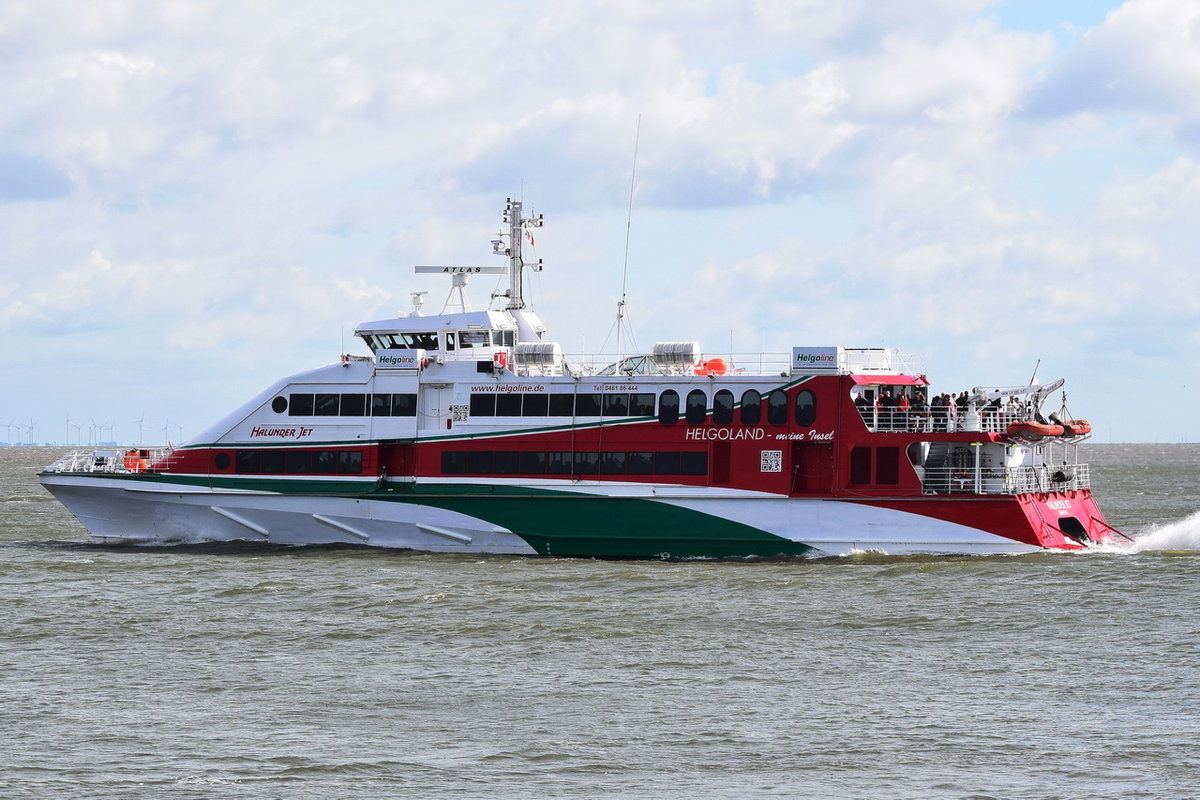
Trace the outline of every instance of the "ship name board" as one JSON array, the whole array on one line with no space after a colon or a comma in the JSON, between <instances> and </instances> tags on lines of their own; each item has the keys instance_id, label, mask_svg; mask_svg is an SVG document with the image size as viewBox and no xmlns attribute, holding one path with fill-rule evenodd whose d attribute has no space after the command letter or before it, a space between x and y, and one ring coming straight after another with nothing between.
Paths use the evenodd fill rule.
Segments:
<instances>
[{"instance_id":1,"label":"ship name board","mask_svg":"<svg viewBox=\"0 0 1200 800\"><path fill-rule=\"evenodd\" d=\"M837 371L839 364L839 347L792 347L792 368L813 371Z\"/></svg>"},{"instance_id":2,"label":"ship name board","mask_svg":"<svg viewBox=\"0 0 1200 800\"><path fill-rule=\"evenodd\" d=\"M731 441L742 440L761 440L765 438L767 432L762 428L735 428L719 427L717 428L690 428L685 431L685 439L705 441L710 440Z\"/></svg>"},{"instance_id":3,"label":"ship name board","mask_svg":"<svg viewBox=\"0 0 1200 800\"><path fill-rule=\"evenodd\" d=\"M284 427L270 427L254 426L250 433L250 438L258 438L262 437L275 438L294 438L298 439L306 437L312 434L314 429L310 427L300 427L296 428Z\"/></svg>"}]
</instances>

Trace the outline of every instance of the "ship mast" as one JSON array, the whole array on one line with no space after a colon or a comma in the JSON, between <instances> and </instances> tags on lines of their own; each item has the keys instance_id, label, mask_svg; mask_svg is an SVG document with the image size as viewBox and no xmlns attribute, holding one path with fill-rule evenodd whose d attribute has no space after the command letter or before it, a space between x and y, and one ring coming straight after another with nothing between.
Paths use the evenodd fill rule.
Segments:
<instances>
[{"instance_id":1,"label":"ship mast","mask_svg":"<svg viewBox=\"0 0 1200 800\"><path fill-rule=\"evenodd\" d=\"M503 219L509 226L508 237L508 248L504 247L504 233L499 234L500 238L492 240L494 253L505 255L509 258L509 287L507 291L492 296L497 297L508 297L507 310L511 312L525 309L526 305L523 293L523 269L525 265L522 254L523 236L534 228L541 228L544 223L542 214L527 218L522 215L523 201L507 198ZM543 267L540 257L537 262L530 265L534 271L541 271ZM529 233L531 243L533 239L532 233Z\"/></svg>"}]
</instances>

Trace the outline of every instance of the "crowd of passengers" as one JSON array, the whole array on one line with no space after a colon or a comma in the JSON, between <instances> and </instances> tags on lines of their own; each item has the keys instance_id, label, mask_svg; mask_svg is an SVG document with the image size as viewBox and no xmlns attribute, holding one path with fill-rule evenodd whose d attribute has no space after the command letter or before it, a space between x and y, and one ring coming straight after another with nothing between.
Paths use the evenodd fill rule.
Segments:
<instances>
[{"instance_id":1,"label":"crowd of passengers","mask_svg":"<svg viewBox=\"0 0 1200 800\"><path fill-rule=\"evenodd\" d=\"M928 400L924 390L910 387L885 387L873 398L865 391L856 395L854 401L866 424L874 430L895 431L922 431L949 432L967 430L969 413L972 409L978 414L980 430L1002 432L1009 424L1028 418L1027 408L1014 397L1010 397L1006 404L1000 397L981 405L976 402L974 410L968 393L941 393Z\"/></svg>"}]
</instances>

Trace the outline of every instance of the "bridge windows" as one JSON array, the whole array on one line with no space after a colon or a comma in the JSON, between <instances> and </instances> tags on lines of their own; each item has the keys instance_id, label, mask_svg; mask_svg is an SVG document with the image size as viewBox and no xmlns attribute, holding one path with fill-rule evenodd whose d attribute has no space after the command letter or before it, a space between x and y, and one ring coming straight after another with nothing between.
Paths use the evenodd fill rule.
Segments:
<instances>
[{"instance_id":1,"label":"bridge windows","mask_svg":"<svg viewBox=\"0 0 1200 800\"><path fill-rule=\"evenodd\" d=\"M740 412L740 421L742 425L755 426L760 423L762 414L762 396L757 390L749 389L742 394Z\"/></svg>"}]
</instances>

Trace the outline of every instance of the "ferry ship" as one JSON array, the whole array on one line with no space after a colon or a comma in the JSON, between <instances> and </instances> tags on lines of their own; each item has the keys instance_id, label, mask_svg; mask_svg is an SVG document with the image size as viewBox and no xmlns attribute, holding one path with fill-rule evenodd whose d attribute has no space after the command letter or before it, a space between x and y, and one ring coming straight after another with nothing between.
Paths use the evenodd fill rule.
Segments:
<instances>
[{"instance_id":1,"label":"ferry ship","mask_svg":"<svg viewBox=\"0 0 1200 800\"><path fill-rule=\"evenodd\" d=\"M372 355L342 355L338 361L278 381L185 444L168 448L70 452L40 473L41 483L78 518L96 542L153 545L241 540L292 545L343 543L434 552L628 558L822 557L872 550L892 554L985 554L1081 549L1123 537L1105 519L1091 492L1089 466L1079 461L1079 445L1091 432L1086 421L1042 415L1042 405L1063 385L981 386L936 395L916 359L886 347L796 346L780 354L706 354L695 341L664 341L639 354L603 361L566 355L525 300L524 278L544 265L524 260L522 241L544 222L510 198L492 251L508 260L491 266L417 267L416 272L446 274L453 284L441 314L423 314L425 292L414 292L411 313L358 325L355 333ZM471 275L507 274L507 289L494 295L488 310L472 310L465 291Z\"/></svg>"}]
</instances>

